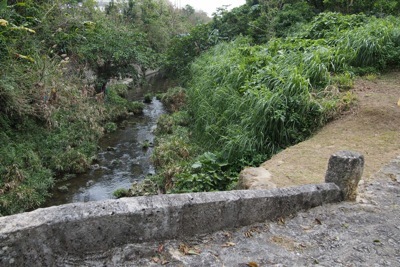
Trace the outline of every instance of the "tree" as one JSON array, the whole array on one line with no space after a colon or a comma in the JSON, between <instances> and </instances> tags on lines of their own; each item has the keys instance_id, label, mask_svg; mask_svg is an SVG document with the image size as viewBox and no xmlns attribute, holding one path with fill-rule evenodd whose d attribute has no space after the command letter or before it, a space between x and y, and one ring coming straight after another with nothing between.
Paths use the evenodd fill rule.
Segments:
<instances>
[{"instance_id":1,"label":"tree","mask_svg":"<svg viewBox=\"0 0 400 267\"><path fill-rule=\"evenodd\" d=\"M183 9L183 12L186 17L189 17L195 13L195 9L190 5L186 5Z\"/></svg>"},{"instance_id":2,"label":"tree","mask_svg":"<svg viewBox=\"0 0 400 267\"><path fill-rule=\"evenodd\" d=\"M148 46L145 34L135 31L128 27L123 25L116 25L105 21L97 23L94 29L87 29L86 40L81 45L76 47L76 53L80 55L81 60L88 63L91 68L95 71L98 79L98 86L101 86L109 80L109 78L130 75L137 75L134 65L135 63L146 68L153 67L152 62L149 58L153 57L153 51Z\"/></svg>"}]
</instances>

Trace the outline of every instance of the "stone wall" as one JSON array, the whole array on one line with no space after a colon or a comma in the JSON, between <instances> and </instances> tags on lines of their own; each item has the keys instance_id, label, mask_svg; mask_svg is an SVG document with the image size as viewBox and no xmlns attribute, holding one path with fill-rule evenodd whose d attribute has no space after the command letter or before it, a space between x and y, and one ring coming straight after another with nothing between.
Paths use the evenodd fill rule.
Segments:
<instances>
[{"instance_id":1,"label":"stone wall","mask_svg":"<svg viewBox=\"0 0 400 267\"><path fill-rule=\"evenodd\" d=\"M237 227L268 220L272 220L327 203L342 201L342 194L338 186L332 183L297 187L267 190L238 191L152 196L63 205L0 218L0 266L48 266L53 265L55 261L71 255L77 258L102 252L125 244L176 238L212 232L223 229Z\"/></svg>"}]
</instances>

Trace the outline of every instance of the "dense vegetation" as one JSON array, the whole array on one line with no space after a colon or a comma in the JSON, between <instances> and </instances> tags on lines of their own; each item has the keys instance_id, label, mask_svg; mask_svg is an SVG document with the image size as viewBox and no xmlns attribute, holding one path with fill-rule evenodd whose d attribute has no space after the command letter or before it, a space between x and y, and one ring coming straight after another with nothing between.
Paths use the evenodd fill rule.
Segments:
<instances>
[{"instance_id":1,"label":"dense vegetation","mask_svg":"<svg viewBox=\"0 0 400 267\"><path fill-rule=\"evenodd\" d=\"M0 0L0 181L0 216L19 212L37 207L42 203L48 195L49 188L64 174L82 172L90 165L97 149L97 142L104 132L116 129L113 121L130 114L140 112L142 104L128 101L123 97L127 88L120 85L110 85L109 81L116 77L133 77L135 82L129 87L136 86L140 83L146 70L158 68L172 36L189 31L191 27L206 19L204 14L195 12L188 7L182 10L175 9L168 1L142 0L116 4L112 1L105 12L100 12L96 7L96 2L91 0L81 1L56 0L48 1L19 0L13 1Z\"/></svg>"},{"instance_id":2,"label":"dense vegetation","mask_svg":"<svg viewBox=\"0 0 400 267\"><path fill-rule=\"evenodd\" d=\"M400 1L306 0L248 0L245 5L229 11L223 8L217 10L210 22L204 13L195 12L190 6L176 10L168 0L145 0L111 1L104 12L97 10L95 1L57 0L0 0L0 186L0 215L12 214L37 207L44 201L56 179L67 173L84 172L91 163L97 149L97 142L104 132L116 129L114 121L122 117L139 112L142 104L128 101L124 96L127 90L144 82L146 70L161 68L171 78L179 79L181 87L174 88L161 98L173 114L160 117L158 125L158 136L153 158L159 174L151 177L150 185L156 184L160 191L173 192L225 190L235 187L238 172L244 166L261 162L280 150L305 139L327 122L352 105L355 99L350 90L354 76L379 72L398 65L400 61ZM109 80L131 76L134 82L128 86L113 84Z\"/></svg>"},{"instance_id":3,"label":"dense vegetation","mask_svg":"<svg viewBox=\"0 0 400 267\"><path fill-rule=\"evenodd\" d=\"M160 128L165 130L154 155L155 161L161 168L158 176L154 178L164 190L175 192L225 190L233 187L237 178L237 172L244 166L259 163L281 150L305 139L327 122L354 104L355 98L351 91L354 76L379 72L399 65L400 59L400 18L388 14L399 14L399 1L358 1L351 6L345 1L340 5L334 5L329 1L254 1L229 12L223 10L215 16L210 24L196 28L191 35L177 38L168 55L171 62L175 60L181 63L168 69L173 76L184 72L187 104L180 112L159 121ZM263 31L253 32L253 24ZM363 11L367 14L343 14Z\"/></svg>"}]
</instances>

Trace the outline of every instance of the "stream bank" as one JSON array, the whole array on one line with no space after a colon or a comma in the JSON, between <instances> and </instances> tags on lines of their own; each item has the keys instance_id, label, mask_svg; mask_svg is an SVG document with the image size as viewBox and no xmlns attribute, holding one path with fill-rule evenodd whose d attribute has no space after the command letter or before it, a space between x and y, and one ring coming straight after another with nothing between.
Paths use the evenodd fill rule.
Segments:
<instances>
[{"instance_id":1,"label":"stream bank","mask_svg":"<svg viewBox=\"0 0 400 267\"><path fill-rule=\"evenodd\" d=\"M74 175L66 175L64 179L56 184L52 192L52 197L45 203L44 207L77 202L84 202L101 200L114 198L113 193L115 190L123 188L127 189L130 188L133 182L142 180L148 175L155 174L155 169L150 159L153 150L152 146L154 138L153 132L157 123L158 117L166 112L163 105L154 95L158 93L164 92L168 89L168 84L161 75L154 74L148 76L148 84L140 88L136 88L129 91L128 99L134 101L144 101L145 96L150 94L153 95L151 103L145 104L142 115L131 115L125 120L119 122L117 131L106 135L100 140L99 145L100 149L96 156L95 162L86 173Z\"/></svg>"}]
</instances>

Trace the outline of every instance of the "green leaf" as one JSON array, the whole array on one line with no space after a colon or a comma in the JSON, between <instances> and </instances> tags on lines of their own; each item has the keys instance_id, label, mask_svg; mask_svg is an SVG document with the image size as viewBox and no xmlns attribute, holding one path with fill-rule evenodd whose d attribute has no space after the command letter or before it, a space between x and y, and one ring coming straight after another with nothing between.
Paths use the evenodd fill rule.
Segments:
<instances>
[{"instance_id":1,"label":"green leaf","mask_svg":"<svg viewBox=\"0 0 400 267\"><path fill-rule=\"evenodd\" d=\"M0 0L0 11L1 11L7 8L7 1L5 0Z\"/></svg>"},{"instance_id":2,"label":"green leaf","mask_svg":"<svg viewBox=\"0 0 400 267\"><path fill-rule=\"evenodd\" d=\"M193 163L191 167L194 169L198 169L202 168L202 163L200 162L195 162L194 165Z\"/></svg>"}]
</instances>

